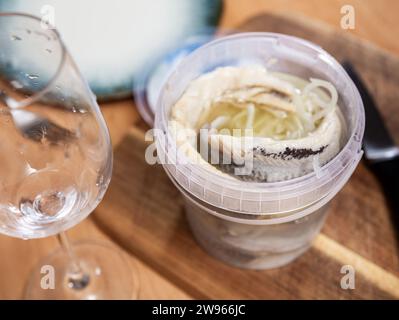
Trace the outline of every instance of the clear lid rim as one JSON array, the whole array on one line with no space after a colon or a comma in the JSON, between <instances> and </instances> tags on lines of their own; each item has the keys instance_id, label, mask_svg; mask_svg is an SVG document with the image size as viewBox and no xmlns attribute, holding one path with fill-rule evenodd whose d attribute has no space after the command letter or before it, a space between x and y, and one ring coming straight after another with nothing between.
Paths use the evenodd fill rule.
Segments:
<instances>
[{"instance_id":1,"label":"clear lid rim","mask_svg":"<svg viewBox=\"0 0 399 320\"><path fill-rule=\"evenodd\" d=\"M198 165L188 164L180 167L184 170L180 171L189 182L195 179L207 181L202 187L214 192L216 192L209 188L213 185L218 187L220 191L219 194L223 197L224 190L229 189L239 192L252 194L255 199L259 193L259 200L262 200L262 194L278 193L281 196L288 198L296 197L310 190L315 184L320 186L324 182L333 179L331 173L337 172L341 172L340 168L346 167L355 158L362 154L361 143L364 134L365 118L363 104L359 92L351 79L341 65L329 54L317 45L305 40L291 36L273 33L260 33L244 33L236 34L214 40L197 49L186 57L179 67L189 63L190 59L200 54L209 47L222 42L250 38L271 38L295 43L317 54L318 58L322 57L324 62L332 66L340 75L349 86L354 103L353 108L356 112L354 121L355 125L346 143L337 155L330 161L321 168L318 175L314 172L309 173L300 177L284 181L263 183L259 182L244 182L233 178L229 179L208 170ZM157 147L163 152L177 152L169 132L167 132L167 118L166 109L163 104L162 97L165 91L162 90L158 102L158 106L155 119L155 127L160 129L166 132L166 143L164 144L157 138ZM169 78L168 81L179 73L177 69ZM186 157L178 153L178 157ZM199 197L191 191L187 190L197 197Z\"/></svg>"}]
</instances>

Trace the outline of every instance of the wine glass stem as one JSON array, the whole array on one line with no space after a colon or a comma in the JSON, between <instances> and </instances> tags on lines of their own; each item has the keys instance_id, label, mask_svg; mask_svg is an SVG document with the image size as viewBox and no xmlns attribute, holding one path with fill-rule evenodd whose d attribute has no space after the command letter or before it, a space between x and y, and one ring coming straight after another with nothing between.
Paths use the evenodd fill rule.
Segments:
<instances>
[{"instance_id":1,"label":"wine glass stem","mask_svg":"<svg viewBox=\"0 0 399 320\"><path fill-rule=\"evenodd\" d=\"M71 289L79 290L85 288L89 283L89 274L85 273L80 262L75 253L71 245L68 237L66 232L61 232L56 236L59 242L64 251L69 257L69 265L67 268L67 274L66 274L68 285Z\"/></svg>"}]
</instances>

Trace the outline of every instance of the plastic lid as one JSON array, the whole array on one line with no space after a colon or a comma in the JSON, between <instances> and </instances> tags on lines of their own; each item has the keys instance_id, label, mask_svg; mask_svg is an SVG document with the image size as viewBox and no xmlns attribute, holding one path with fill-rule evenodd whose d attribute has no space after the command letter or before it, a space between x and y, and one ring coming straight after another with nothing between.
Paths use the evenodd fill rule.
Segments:
<instances>
[{"instance_id":1,"label":"plastic lid","mask_svg":"<svg viewBox=\"0 0 399 320\"><path fill-rule=\"evenodd\" d=\"M184 59L170 76L160 93L159 106L156 113L155 127L166 134L162 139L156 139L158 155L160 159L165 159L164 168L174 181L193 198L216 208L226 216L238 215L258 219L267 216L288 216L300 209L304 215L304 208L311 206L314 211L316 203L320 206L331 199L343 186L349 178L362 156L361 145L365 122L364 109L360 95L352 81L340 64L330 55L318 46L299 38L273 33L244 33L217 39L196 50ZM220 65L235 65L239 62L250 60L263 65L272 58L278 60L273 66L274 70L310 77L318 77L334 84L340 96L339 105L347 126L347 142L336 156L319 170L294 179L277 182L258 183L241 181L230 177L224 177L198 164L191 164L184 152L180 152L168 128L168 117L170 109L191 81L200 75Z\"/></svg>"}]
</instances>

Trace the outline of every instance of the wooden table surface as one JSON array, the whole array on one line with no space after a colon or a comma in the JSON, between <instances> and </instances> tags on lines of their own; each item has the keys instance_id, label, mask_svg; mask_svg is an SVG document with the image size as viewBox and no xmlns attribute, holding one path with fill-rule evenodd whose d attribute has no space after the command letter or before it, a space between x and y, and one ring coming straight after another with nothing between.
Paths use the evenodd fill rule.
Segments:
<instances>
[{"instance_id":1,"label":"wooden table surface","mask_svg":"<svg viewBox=\"0 0 399 320\"><path fill-rule=\"evenodd\" d=\"M295 13L299 13L312 18L324 21L335 27L340 29L340 7L346 4L354 5L356 16L355 30L345 31L369 40L382 47L394 53L399 54L399 42L396 37L399 32L399 21L396 16L399 11L399 1L392 0L263 0L226 0L224 13L221 25L227 28L233 28L252 16L267 11L281 11ZM24 241L0 235L0 299L17 299L22 297L24 286L31 270L39 260L56 248L57 243L54 237L44 239ZM136 265L141 283L140 299L188 299L192 297L180 287L145 263L128 253L131 263ZM132 101L128 100L100 105L110 130L114 148L119 144L133 125L143 127L143 123L136 111ZM69 231L69 235L73 240L90 239L97 239L107 241L112 244L113 240L101 231L94 221L93 217L90 217Z\"/></svg>"}]
</instances>

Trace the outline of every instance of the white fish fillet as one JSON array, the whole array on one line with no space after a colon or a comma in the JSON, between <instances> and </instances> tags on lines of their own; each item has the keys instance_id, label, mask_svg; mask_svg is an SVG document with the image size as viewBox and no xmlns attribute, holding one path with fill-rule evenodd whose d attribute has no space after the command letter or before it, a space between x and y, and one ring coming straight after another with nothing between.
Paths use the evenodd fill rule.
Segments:
<instances>
[{"instance_id":1,"label":"white fish fillet","mask_svg":"<svg viewBox=\"0 0 399 320\"><path fill-rule=\"evenodd\" d=\"M275 111L286 113L295 112L296 108L292 98L296 89L292 84L270 75L263 67L256 66L248 67L223 67L202 76L193 81L179 100L172 108L170 117L173 124L177 145L182 148L188 157L194 159L202 165L222 175L232 175L237 178L249 181L275 182L295 178L316 170L329 161L339 152L343 128L339 114L338 107L326 114L316 128L301 138L279 140L266 137L236 137L211 131L206 137L208 144L214 152L219 154L219 159L232 159L232 163L226 164L220 163L212 165L201 157L197 150L196 139L202 119L214 105L212 101L232 103L236 106L246 107L250 103L256 103L257 107L271 108ZM246 174L238 174L237 169L242 168L245 162ZM213 122L223 122L223 119L218 119Z\"/></svg>"},{"instance_id":2,"label":"white fish fillet","mask_svg":"<svg viewBox=\"0 0 399 320\"><path fill-rule=\"evenodd\" d=\"M316 170L315 166L321 166L325 164L335 156L340 151L340 144L341 122L337 114L335 112L328 114L317 129L304 138L278 141L269 138L257 137L248 137L238 138L233 136L213 134L209 136L211 146L223 146L219 149L224 154L225 158L252 159L252 164L247 163L247 167L251 170L245 174L236 176L244 180L249 180L273 182L295 178ZM242 167L241 161L238 165L233 164L218 166L221 170L229 174L235 174L234 169Z\"/></svg>"}]
</instances>

